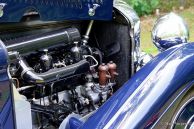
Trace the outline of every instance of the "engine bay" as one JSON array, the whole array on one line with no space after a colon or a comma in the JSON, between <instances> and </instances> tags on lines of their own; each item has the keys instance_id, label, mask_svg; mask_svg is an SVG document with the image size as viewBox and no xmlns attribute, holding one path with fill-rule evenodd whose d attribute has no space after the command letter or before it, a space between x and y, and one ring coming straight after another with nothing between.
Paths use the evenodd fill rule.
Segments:
<instances>
[{"instance_id":1,"label":"engine bay","mask_svg":"<svg viewBox=\"0 0 194 129\"><path fill-rule=\"evenodd\" d=\"M9 69L13 83L19 93L30 105L32 120L32 125L33 129L40 128L58 128L67 117L72 114L77 114L81 117L85 117L98 109L114 93L115 87L117 85L117 78L119 74L117 68L117 64L112 60L104 59L104 52L94 45L89 45L89 37L94 21L90 21L85 34L83 36L76 27L70 27L32 35L26 36L4 41L10 58L10 65Z\"/></svg>"}]
</instances>

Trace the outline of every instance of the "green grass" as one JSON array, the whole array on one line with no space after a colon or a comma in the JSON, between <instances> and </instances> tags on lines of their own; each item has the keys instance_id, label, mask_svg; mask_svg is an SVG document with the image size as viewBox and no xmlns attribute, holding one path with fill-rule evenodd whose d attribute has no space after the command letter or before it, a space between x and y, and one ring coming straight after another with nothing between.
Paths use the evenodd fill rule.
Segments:
<instances>
[{"instance_id":1,"label":"green grass","mask_svg":"<svg viewBox=\"0 0 194 129\"><path fill-rule=\"evenodd\" d=\"M190 7L190 8L185 10L185 11L179 13L186 21L188 25L190 34L190 39L189 40L190 42L194 42L194 7Z\"/></svg>"},{"instance_id":2,"label":"green grass","mask_svg":"<svg viewBox=\"0 0 194 129\"><path fill-rule=\"evenodd\" d=\"M157 18L156 16L152 15L151 16L141 17L141 49L146 52L151 54L156 55L158 52L157 48L154 46L151 40L151 31L154 24ZM194 42L194 7L189 7L191 8L185 9L186 10L175 12L184 18L187 23L189 28L190 36L189 42Z\"/></svg>"},{"instance_id":3,"label":"green grass","mask_svg":"<svg viewBox=\"0 0 194 129\"><path fill-rule=\"evenodd\" d=\"M157 49L153 44L151 40L151 31L155 21L157 18L154 16L148 16L146 17L141 17L141 49L146 52L148 53L155 54L153 55L157 54Z\"/></svg>"}]
</instances>

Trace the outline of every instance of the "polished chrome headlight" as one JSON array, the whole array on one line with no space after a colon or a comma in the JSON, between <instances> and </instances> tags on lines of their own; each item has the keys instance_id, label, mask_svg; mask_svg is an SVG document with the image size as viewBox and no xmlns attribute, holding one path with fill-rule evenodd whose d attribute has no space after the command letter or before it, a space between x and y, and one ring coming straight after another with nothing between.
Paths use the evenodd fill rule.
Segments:
<instances>
[{"instance_id":1,"label":"polished chrome headlight","mask_svg":"<svg viewBox=\"0 0 194 129\"><path fill-rule=\"evenodd\" d=\"M152 40L156 47L161 51L163 51L171 47L182 43L186 43L188 41L189 37L189 32L188 27L185 21L181 17L174 13L170 13L168 14L163 16L158 19L155 24L152 31Z\"/></svg>"}]
</instances>

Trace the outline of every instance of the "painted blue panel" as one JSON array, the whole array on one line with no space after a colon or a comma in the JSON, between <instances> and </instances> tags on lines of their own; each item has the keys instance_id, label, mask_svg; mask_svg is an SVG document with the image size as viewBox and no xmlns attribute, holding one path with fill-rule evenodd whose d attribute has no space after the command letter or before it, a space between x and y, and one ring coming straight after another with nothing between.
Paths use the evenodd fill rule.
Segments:
<instances>
[{"instance_id":1,"label":"painted blue panel","mask_svg":"<svg viewBox=\"0 0 194 129\"><path fill-rule=\"evenodd\" d=\"M90 117L84 124L80 124L80 129L102 129L113 129L118 128L125 129L144 128L151 118L158 114L158 112L174 93L183 86L185 85L185 90L193 84L191 80L194 80L194 43L188 44L179 45L170 49L165 51L157 56L150 62L146 65L138 72L115 93L103 106L99 108L97 112Z\"/></svg>"},{"instance_id":2,"label":"painted blue panel","mask_svg":"<svg viewBox=\"0 0 194 129\"><path fill-rule=\"evenodd\" d=\"M113 0L0 0L0 22L18 22L24 14L26 12L32 9L34 9L39 12L41 19L46 21L51 20L53 21L58 20L88 20L92 19L105 20L111 20L112 18ZM98 7L96 8L95 15L93 16L89 16L89 12L88 14L89 8L94 8L94 4L98 4Z\"/></svg>"},{"instance_id":3,"label":"painted blue panel","mask_svg":"<svg viewBox=\"0 0 194 129\"><path fill-rule=\"evenodd\" d=\"M69 129L78 129L82 123L82 121L81 121L76 118L73 117L69 119Z\"/></svg>"},{"instance_id":4,"label":"painted blue panel","mask_svg":"<svg viewBox=\"0 0 194 129\"><path fill-rule=\"evenodd\" d=\"M14 120L13 109L12 104L13 106L11 96L11 94L4 106L0 114L0 129L14 129L15 125L14 124Z\"/></svg>"},{"instance_id":5,"label":"painted blue panel","mask_svg":"<svg viewBox=\"0 0 194 129\"><path fill-rule=\"evenodd\" d=\"M8 58L6 49L1 40L0 43L0 129L14 129L14 122L13 107L11 91L9 78L7 69L8 67Z\"/></svg>"}]
</instances>

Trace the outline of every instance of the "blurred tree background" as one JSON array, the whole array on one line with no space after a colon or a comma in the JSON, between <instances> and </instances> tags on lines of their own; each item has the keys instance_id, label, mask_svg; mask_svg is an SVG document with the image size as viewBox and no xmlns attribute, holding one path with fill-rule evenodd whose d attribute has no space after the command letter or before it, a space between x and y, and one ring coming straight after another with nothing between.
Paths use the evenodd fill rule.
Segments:
<instances>
[{"instance_id":1,"label":"blurred tree background","mask_svg":"<svg viewBox=\"0 0 194 129\"><path fill-rule=\"evenodd\" d=\"M159 9L163 12L171 11L172 9L181 8L187 8L194 5L194 0L127 0L127 1L135 10L138 14L140 16L147 15L151 14L155 12L155 9Z\"/></svg>"},{"instance_id":2,"label":"blurred tree background","mask_svg":"<svg viewBox=\"0 0 194 129\"><path fill-rule=\"evenodd\" d=\"M183 17L188 24L190 33L190 37L189 41L192 42L194 42L194 0L126 0L130 6L132 6L136 12L137 12L140 17L141 21L141 49L146 52L155 55L158 53L157 49L153 44L151 40L151 34L152 28L157 18L165 14L170 12L174 12Z\"/></svg>"},{"instance_id":3,"label":"blurred tree background","mask_svg":"<svg viewBox=\"0 0 194 129\"><path fill-rule=\"evenodd\" d=\"M153 11L157 8L159 4L159 0L129 0L128 2L135 10L139 15L140 16L147 15L153 13Z\"/></svg>"}]
</instances>

